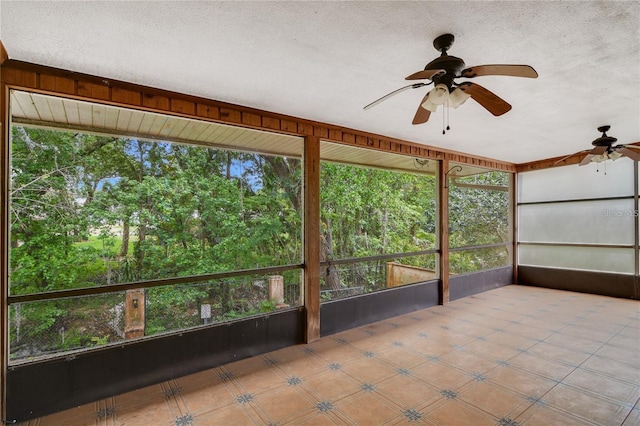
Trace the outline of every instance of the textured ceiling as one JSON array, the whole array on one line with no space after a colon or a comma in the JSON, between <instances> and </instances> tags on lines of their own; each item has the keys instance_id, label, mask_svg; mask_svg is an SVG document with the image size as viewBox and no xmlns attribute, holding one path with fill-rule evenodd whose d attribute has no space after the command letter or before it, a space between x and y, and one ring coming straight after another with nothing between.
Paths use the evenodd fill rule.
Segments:
<instances>
[{"instance_id":1,"label":"textured ceiling","mask_svg":"<svg viewBox=\"0 0 640 426\"><path fill-rule=\"evenodd\" d=\"M203 2L17 2L0 0L0 37L11 58L137 83L362 130L425 144L517 163L570 154L590 147L600 125L611 124L610 134L623 143L640 142L640 1L526 2ZM450 131L442 135L442 111L432 114L430 122L416 126L410 124L418 104L430 87L405 91L365 112L362 107L389 92L408 84L403 77L420 70L439 54L432 46L433 39L442 33L454 33L456 40L449 54L462 58L468 66L498 63L529 64L539 72L539 79L485 76L473 79L511 103L513 110L496 118L471 100L449 114Z\"/></svg>"}]
</instances>

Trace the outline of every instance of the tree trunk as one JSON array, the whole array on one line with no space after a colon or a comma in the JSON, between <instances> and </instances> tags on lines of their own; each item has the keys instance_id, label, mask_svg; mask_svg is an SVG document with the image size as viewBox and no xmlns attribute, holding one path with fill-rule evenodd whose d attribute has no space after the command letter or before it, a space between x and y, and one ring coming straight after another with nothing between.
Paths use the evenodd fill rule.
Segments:
<instances>
[{"instance_id":1,"label":"tree trunk","mask_svg":"<svg viewBox=\"0 0 640 426\"><path fill-rule=\"evenodd\" d=\"M126 257L128 254L128 250L130 234L130 221L129 216L123 220L122 237L122 243L119 256L122 258Z\"/></svg>"},{"instance_id":2,"label":"tree trunk","mask_svg":"<svg viewBox=\"0 0 640 426\"><path fill-rule=\"evenodd\" d=\"M323 262L330 260L333 256L333 243L330 219L327 218L325 228L326 230L324 235L321 235L321 240L320 261ZM339 273L335 265L330 264L326 268L326 274L325 281L331 290L339 290L341 289Z\"/></svg>"}]
</instances>

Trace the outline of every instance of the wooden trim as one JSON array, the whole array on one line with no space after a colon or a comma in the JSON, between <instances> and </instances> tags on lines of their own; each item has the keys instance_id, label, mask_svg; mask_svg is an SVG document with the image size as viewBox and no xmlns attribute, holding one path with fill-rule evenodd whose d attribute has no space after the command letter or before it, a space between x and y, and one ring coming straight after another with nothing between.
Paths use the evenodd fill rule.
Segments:
<instances>
[{"instance_id":1,"label":"wooden trim","mask_svg":"<svg viewBox=\"0 0 640 426\"><path fill-rule=\"evenodd\" d=\"M8 280L9 272L9 175L10 164L9 153L9 132L8 89L3 80L0 85L0 202L0 328L0 419L6 419L7 410L6 406L7 396L6 388L9 359L9 325L8 302L9 284ZM0 42L4 57L5 52Z\"/></svg>"},{"instance_id":2,"label":"wooden trim","mask_svg":"<svg viewBox=\"0 0 640 426\"><path fill-rule=\"evenodd\" d=\"M449 197L448 182L449 160L446 158L441 161L439 166L438 177L438 191L439 195L438 199L439 233L440 252L439 263L440 276L439 285L439 304L443 305L449 302L450 297L449 284Z\"/></svg>"},{"instance_id":3,"label":"wooden trim","mask_svg":"<svg viewBox=\"0 0 640 426\"><path fill-rule=\"evenodd\" d=\"M9 59L9 58L8 54L1 40L0 41L0 65L5 64L3 63Z\"/></svg>"},{"instance_id":4,"label":"wooden trim","mask_svg":"<svg viewBox=\"0 0 640 426\"><path fill-rule=\"evenodd\" d=\"M304 303L306 314L305 342L310 343L320 338L320 225L320 140L318 136L306 136L305 140L304 157Z\"/></svg>"},{"instance_id":5,"label":"wooden trim","mask_svg":"<svg viewBox=\"0 0 640 426\"><path fill-rule=\"evenodd\" d=\"M517 173L544 169L563 166L579 164L584 157L584 154L576 154L569 157L563 156L556 157L525 163L515 164L516 171ZM624 145L640 146L640 142L630 143Z\"/></svg>"},{"instance_id":6,"label":"wooden trim","mask_svg":"<svg viewBox=\"0 0 640 426\"><path fill-rule=\"evenodd\" d=\"M366 132L256 109L134 84L15 60L7 60L2 69L2 80L14 88L129 108L235 125L250 128L299 136L314 136L328 141L377 150L437 160L449 157L455 162L509 172L516 172L515 164L466 154Z\"/></svg>"},{"instance_id":7,"label":"wooden trim","mask_svg":"<svg viewBox=\"0 0 640 426\"><path fill-rule=\"evenodd\" d=\"M565 158L563 161L563 157L557 157L526 163L516 164L516 172L518 173L530 171L539 170L556 167L579 164L583 158L580 156L572 156L574 157Z\"/></svg>"}]
</instances>

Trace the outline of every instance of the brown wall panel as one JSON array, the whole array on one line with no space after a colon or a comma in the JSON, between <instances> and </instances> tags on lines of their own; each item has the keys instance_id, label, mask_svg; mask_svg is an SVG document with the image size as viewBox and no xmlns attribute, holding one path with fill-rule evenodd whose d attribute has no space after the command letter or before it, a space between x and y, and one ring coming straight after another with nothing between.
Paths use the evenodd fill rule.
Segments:
<instances>
[{"instance_id":1,"label":"brown wall panel","mask_svg":"<svg viewBox=\"0 0 640 426\"><path fill-rule=\"evenodd\" d=\"M519 284L586 293L615 297L637 299L639 298L638 289L638 278L632 275L619 274L602 272L565 269L540 267L519 265L517 275Z\"/></svg>"}]
</instances>

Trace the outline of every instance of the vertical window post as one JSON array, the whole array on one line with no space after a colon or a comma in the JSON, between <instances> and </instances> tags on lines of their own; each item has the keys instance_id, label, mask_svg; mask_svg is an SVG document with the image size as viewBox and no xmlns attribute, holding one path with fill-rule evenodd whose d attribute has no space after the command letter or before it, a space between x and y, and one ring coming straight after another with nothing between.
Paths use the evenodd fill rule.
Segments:
<instances>
[{"instance_id":1,"label":"vertical window post","mask_svg":"<svg viewBox=\"0 0 640 426\"><path fill-rule=\"evenodd\" d=\"M439 169L439 177L438 181L439 195L439 246L440 250L439 263L440 276L439 285L439 304L445 304L449 302L449 210L449 197L448 182L449 160L446 158L442 160Z\"/></svg>"},{"instance_id":2,"label":"vertical window post","mask_svg":"<svg viewBox=\"0 0 640 426\"><path fill-rule=\"evenodd\" d=\"M0 419L6 419L6 374L8 367L9 350L8 343L9 339L8 332L9 323L8 294L8 255L9 205L8 201L9 195L9 127L8 104L8 90L3 78L0 88L0 182L2 182L0 190L0 239L0 357ZM0 65L8 59L7 51L0 40Z\"/></svg>"},{"instance_id":3,"label":"vertical window post","mask_svg":"<svg viewBox=\"0 0 640 426\"><path fill-rule=\"evenodd\" d=\"M320 201L320 139L316 136L308 136L305 138L304 157L304 216L303 220L304 226L304 303L306 315L305 336L305 342L310 343L320 338Z\"/></svg>"}]
</instances>

